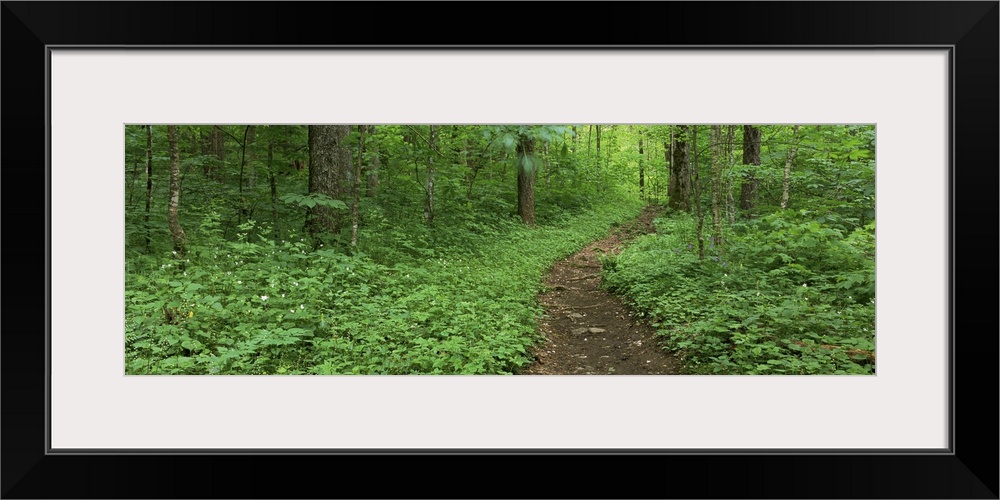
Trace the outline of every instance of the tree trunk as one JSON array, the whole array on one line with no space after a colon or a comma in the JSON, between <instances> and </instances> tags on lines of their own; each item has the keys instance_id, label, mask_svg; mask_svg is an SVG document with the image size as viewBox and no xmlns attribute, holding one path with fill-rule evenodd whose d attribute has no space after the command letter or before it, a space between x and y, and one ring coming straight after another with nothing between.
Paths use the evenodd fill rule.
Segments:
<instances>
[{"instance_id":1,"label":"tree trunk","mask_svg":"<svg viewBox=\"0 0 1000 500\"><path fill-rule=\"evenodd\" d=\"M309 154L309 192L323 194L333 199L343 201L347 192L347 172L351 166L350 151L345 142L350 130L350 125L309 125L308 130ZM338 234L343 226L343 217L341 212L332 208L318 205L308 209L306 221L306 231L315 238L324 233Z\"/></svg>"},{"instance_id":2,"label":"tree trunk","mask_svg":"<svg viewBox=\"0 0 1000 500\"><path fill-rule=\"evenodd\" d=\"M644 160L643 153L644 155L643 144L643 138L640 131L639 142L639 186L640 198L645 202L645 177L643 161Z\"/></svg>"},{"instance_id":3,"label":"tree trunk","mask_svg":"<svg viewBox=\"0 0 1000 500\"><path fill-rule=\"evenodd\" d=\"M434 183L435 171L434 164L436 151L435 150L435 141L436 127L430 124L429 131L429 137L428 142L430 150L427 167L427 173L425 185L425 208L424 212L425 218L425 222L429 225L433 223L434 209Z\"/></svg>"},{"instance_id":4,"label":"tree trunk","mask_svg":"<svg viewBox=\"0 0 1000 500\"><path fill-rule=\"evenodd\" d=\"M689 162L689 147L687 135L689 127L685 125L680 125L674 137L672 148L673 152L670 168L670 183L668 187L668 206L673 209L690 212L690 185Z\"/></svg>"},{"instance_id":5,"label":"tree trunk","mask_svg":"<svg viewBox=\"0 0 1000 500\"><path fill-rule=\"evenodd\" d=\"M545 143L543 147L544 162L545 170L545 182L546 188L549 188L551 184L550 180L552 171L551 170L550 160L549 155L549 144Z\"/></svg>"},{"instance_id":6,"label":"tree trunk","mask_svg":"<svg viewBox=\"0 0 1000 500\"><path fill-rule=\"evenodd\" d=\"M152 125L146 125L147 146L146 153L147 157L146 168L146 187L145 210L145 247L148 254L151 250L151 237L150 218L152 194L152 173L153 167L152 144Z\"/></svg>"},{"instance_id":7,"label":"tree trunk","mask_svg":"<svg viewBox=\"0 0 1000 500\"><path fill-rule=\"evenodd\" d=\"M244 187L245 175L246 157L249 134L252 126L247 125L245 129L240 152L240 163L238 188L239 192L239 204L237 212L237 217L238 223L242 223L244 215L249 219L250 211L249 204L243 193Z\"/></svg>"},{"instance_id":8,"label":"tree trunk","mask_svg":"<svg viewBox=\"0 0 1000 500\"><path fill-rule=\"evenodd\" d=\"M478 173L478 167L476 162L474 161L473 156L470 152L470 146L467 137L463 137L463 155L467 170L466 173L466 182L467 184L466 197L471 199L474 183Z\"/></svg>"},{"instance_id":9,"label":"tree trunk","mask_svg":"<svg viewBox=\"0 0 1000 500\"><path fill-rule=\"evenodd\" d=\"M367 164L367 174L366 197L375 197L378 191L379 183L380 158L379 143L375 138L376 125L369 125L367 131L368 135L371 136L369 160Z\"/></svg>"},{"instance_id":10,"label":"tree trunk","mask_svg":"<svg viewBox=\"0 0 1000 500\"><path fill-rule=\"evenodd\" d=\"M667 192L669 193L671 177L670 172L670 166L671 162L670 159L672 148L671 149L672 144L668 142L664 142L665 171L667 178ZM672 131L671 133L671 142L672 140Z\"/></svg>"},{"instance_id":11,"label":"tree trunk","mask_svg":"<svg viewBox=\"0 0 1000 500\"><path fill-rule=\"evenodd\" d=\"M712 240L714 245L720 246L723 244L722 233L722 206L724 202L722 187L722 175L726 159L725 152L726 150L722 132L721 126L717 125L713 125L711 129L712 155L712 175L711 179L712 197L712 220L713 230Z\"/></svg>"},{"instance_id":12,"label":"tree trunk","mask_svg":"<svg viewBox=\"0 0 1000 500\"><path fill-rule=\"evenodd\" d=\"M179 222L180 171L180 167L177 131L177 127L173 125L168 125L167 127L170 157L170 198L168 208L168 222L173 241L173 248L180 259L186 254L186 236Z\"/></svg>"},{"instance_id":13,"label":"tree trunk","mask_svg":"<svg viewBox=\"0 0 1000 500\"><path fill-rule=\"evenodd\" d=\"M269 134L267 163L269 180L270 194L272 213L272 219L274 238L277 239L280 232L279 227L278 206L278 202L276 190L276 177L273 164L274 141Z\"/></svg>"},{"instance_id":14,"label":"tree trunk","mask_svg":"<svg viewBox=\"0 0 1000 500\"><path fill-rule=\"evenodd\" d=\"M735 201L733 195L732 177L728 175L726 179L723 183L723 191L725 194L728 219L730 224L735 223ZM727 127L726 144L727 151L726 154L728 168L731 172L735 165L735 135L736 125L730 125Z\"/></svg>"},{"instance_id":15,"label":"tree trunk","mask_svg":"<svg viewBox=\"0 0 1000 500\"><path fill-rule=\"evenodd\" d=\"M601 155L601 129L600 125L595 125L596 145L596 157L597 187L598 191L601 191L602 185L602 171L601 164L602 160Z\"/></svg>"},{"instance_id":16,"label":"tree trunk","mask_svg":"<svg viewBox=\"0 0 1000 500\"><path fill-rule=\"evenodd\" d=\"M743 164L758 166L761 164L760 154L761 150L761 129L750 125L744 125L743 152ZM746 212L750 211L754 208L755 204L756 193L759 186L759 181L754 170L749 170L744 176L743 182L741 188L740 208Z\"/></svg>"},{"instance_id":17,"label":"tree trunk","mask_svg":"<svg viewBox=\"0 0 1000 500\"><path fill-rule=\"evenodd\" d=\"M697 224L697 236L699 259L704 259L704 242L703 231L704 219L701 207L701 195L699 173L697 137L697 124L692 127L692 138L691 143L693 146L693 174L694 196L694 203L696 208Z\"/></svg>"},{"instance_id":18,"label":"tree trunk","mask_svg":"<svg viewBox=\"0 0 1000 500\"><path fill-rule=\"evenodd\" d=\"M246 137L246 142L244 146L245 156L249 156L247 163L247 168L248 172L247 177L247 187L252 191L255 186L255 174L254 153L253 149L249 149L249 146L255 142L255 127L252 125L248 127L248 133Z\"/></svg>"},{"instance_id":19,"label":"tree trunk","mask_svg":"<svg viewBox=\"0 0 1000 500\"><path fill-rule=\"evenodd\" d=\"M800 126L796 125L793 128L792 140L793 144L786 158L783 179L783 188L781 202L780 206L782 210L787 209L789 199L790 179L790 173L791 167L797 153L797 144L795 144L797 133Z\"/></svg>"},{"instance_id":20,"label":"tree trunk","mask_svg":"<svg viewBox=\"0 0 1000 500\"><path fill-rule=\"evenodd\" d=\"M359 205L361 182L362 177L361 173L363 164L363 154L365 147L365 138L366 126L358 125L359 137L359 142L358 155L353 182L353 200L351 210L352 221L351 240L350 245L356 248L358 237L359 209Z\"/></svg>"},{"instance_id":21,"label":"tree trunk","mask_svg":"<svg viewBox=\"0 0 1000 500\"><path fill-rule=\"evenodd\" d=\"M536 165L537 161L534 157L535 140L524 134L520 134L517 148L517 158L518 162L517 177L518 199L518 212L524 224L531 226L535 225L534 212L534 186L537 169Z\"/></svg>"},{"instance_id":22,"label":"tree trunk","mask_svg":"<svg viewBox=\"0 0 1000 500\"><path fill-rule=\"evenodd\" d=\"M210 137L211 143L211 152L215 155L218 160L217 165L212 166L207 170L207 175L218 180L219 176L218 171L224 164L225 157L224 140L225 140L220 126L213 126Z\"/></svg>"}]
</instances>

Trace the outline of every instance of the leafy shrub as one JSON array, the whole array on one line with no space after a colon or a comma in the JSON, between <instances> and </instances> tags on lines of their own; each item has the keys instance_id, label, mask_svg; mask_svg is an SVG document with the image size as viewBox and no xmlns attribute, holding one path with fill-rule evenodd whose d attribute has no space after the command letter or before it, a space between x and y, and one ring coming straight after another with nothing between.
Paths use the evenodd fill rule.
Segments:
<instances>
[{"instance_id":1,"label":"leafy shrub","mask_svg":"<svg viewBox=\"0 0 1000 500\"><path fill-rule=\"evenodd\" d=\"M238 228L235 241L203 237L207 244L191 246L184 262L167 252L157 268L141 258L126 276L126 367L129 374L510 374L531 362L530 347L537 339L536 319L541 310L535 301L544 274L555 260L571 253L604 234L612 223L620 223L636 215L641 205L608 196L584 211L558 213L558 222L529 229L507 216L443 215L433 228L418 223L396 228L382 212L368 214L376 223L368 225L370 231L386 231L381 235L367 234L362 239L374 242L351 253L320 245L314 251L307 238L273 241L270 226L249 221ZM219 221L210 211L201 223L203 236L217 234Z\"/></svg>"},{"instance_id":2,"label":"leafy shrub","mask_svg":"<svg viewBox=\"0 0 1000 500\"><path fill-rule=\"evenodd\" d=\"M680 352L692 373L760 374L829 374L874 372L874 224L854 230L849 236L805 216L780 213L766 216L734 237L723 250L710 243L704 260L698 258L691 217L680 213L657 221L658 234L640 238L604 270L606 287L627 297L641 314L654 320L669 347Z\"/></svg>"}]
</instances>

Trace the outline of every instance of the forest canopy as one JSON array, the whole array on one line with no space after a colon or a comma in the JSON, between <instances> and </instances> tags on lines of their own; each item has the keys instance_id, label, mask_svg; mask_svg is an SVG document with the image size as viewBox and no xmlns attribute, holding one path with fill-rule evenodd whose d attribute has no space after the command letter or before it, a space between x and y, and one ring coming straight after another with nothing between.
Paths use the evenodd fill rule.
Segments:
<instances>
[{"instance_id":1,"label":"forest canopy","mask_svg":"<svg viewBox=\"0 0 1000 500\"><path fill-rule=\"evenodd\" d=\"M538 322L547 313L537 299L554 264L649 210L655 211L654 232L636 235L621 251L600 257L600 287L624 300L640 319L656 328L656 345L681 360L680 374L873 374L875 365L875 127L871 125L643 125L626 124L524 125L377 124L371 125L129 125L125 127L125 367L128 374L519 374L537 360L536 351L545 341Z\"/></svg>"}]
</instances>

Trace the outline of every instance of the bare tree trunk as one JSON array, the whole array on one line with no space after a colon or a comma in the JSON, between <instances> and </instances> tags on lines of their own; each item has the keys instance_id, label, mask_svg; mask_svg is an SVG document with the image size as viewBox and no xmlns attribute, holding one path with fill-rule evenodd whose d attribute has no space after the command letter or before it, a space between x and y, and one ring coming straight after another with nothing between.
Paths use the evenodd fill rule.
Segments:
<instances>
[{"instance_id":1,"label":"bare tree trunk","mask_svg":"<svg viewBox=\"0 0 1000 500\"><path fill-rule=\"evenodd\" d=\"M180 167L177 132L177 127L173 125L168 125L167 127L170 157L170 198L168 208L168 222L173 241L173 247L179 258L182 258L186 252L186 236L179 222L180 171Z\"/></svg>"},{"instance_id":2,"label":"bare tree trunk","mask_svg":"<svg viewBox=\"0 0 1000 500\"><path fill-rule=\"evenodd\" d=\"M366 126L358 125L359 136L358 158L355 168L355 173L353 181L353 201L351 209L352 219L351 246L356 248L358 237L359 207L361 181L362 177L361 175L363 160L363 154L365 146L365 138Z\"/></svg>"},{"instance_id":3,"label":"bare tree trunk","mask_svg":"<svg viewBox=\"0 0 1000 500\"><path fill-rule=\"evenodd\" d=\"M669 128L669 141L664 143L665 164L667 177L667 188L668 204L669 202L669 198L676 188L676 178L672 175L673 167L672 157L674 153L675 141L674 127L672 124Z\"/></svg>"},{"instance_id":4,"label":"bare tree trunk","mask_svg":"<svg viewBox=\"0 0 1000 500\"><path fill-rule=\"evenodd\" d=\"M145 210L145 247L148 254L151 250L151 237L150 218L152 194L152 171L153 167L152 144L152 126L147 124L146 129L147 143L146 154L147 158L146 167L146 187Z\"/></svg>"},{"instance_id":5,"label":"bare tree trunk","mask_svg":"<svg viewBox=\"0 0 1000 500\"><path fill-rule=\"evenodd\" d=\"M712 194L712 204L713 244L720 246L723 244L722 233L722 205L724 202L722 188L722 173L724 168L725 154L725 146L721 126L717 125L713 125L711 129L712 153L712 176L711 180Z\"/></svg>"},{"instance_id":6,"label":"bare tree trunk","mask_svg":"<svg viewBox=\"0 0 1000 500\"><path fill-rule=\"evenodd\" d=\"M643 156L644 152L643 147L643 136L640 130L639 141L639 184L640 198L645 202L646 198L645 193L645 175L643 162L644 158Z\"/></svg>"},{"instance_id":7,"label":"bare tree trunk","mask_svg":"<svg viewBox=\"0 0 1000 500\"><path fill-rule=\"evenodd\" d=\"M727 180L723 183L723 187L726 197L727 213L730 225L735 223L736 206L734 198L732 193L733 189L731 177L727 176ZM728 125L726 140L728 169L731 172L735 165L735 135L736 125Z\"/></svg>"},{"instance_id":8,"label":"bare tree trunk","mask_svg":"<svg viewBox=\"0 0 1000 500\"><path fill-rule=\"evenodd\" d=\"M543 147L544 160L545 170L545 180L546 188L549 188L551 184L550 180L551 176L551 168L549 156L549 144L545 143Z\"/></svg>"},{"instance_id":9,"label":"bare tree trunk","mask_svg":"<svg viewBox=\"0 0 1000 500\"><path fill-rule=\"evenodd\" d=\"M277 239L280 232L279 227L278 208L276 188L276 178L274 170L273 161L274 141L269 133L268 148L268 153L267 162L269 178L270 195L272 210L272 218L274 238Z\"/></svg>"},{"instance_id":10,"label":"bare tree trunk","mask_svg":"<svg viewBox=\"0 0 1000 500\"><path fill-rule=\"evenodd\" d=\"M689 126L680 124L672 146L673 154L671 164L670 184L668 188L668 206L673 209L690 212L690 194L689 149L688 131Z\"/></svg>"},{"instance_id":11,"label":"bare tree trunk","mask_svg":"<svg viewBox=\"0 0 1000 500\"><path fill-rule=\"evenodd\" d=\"M523 134L519 136L517 148L517 158L518 162L517 175L518 199L518 212L524 224L531 226L535 225L534 212L534 187L537 170L537 160L534 156L535 145L533 138Z\"/></svg>"},{"instance_id":12,"label":"bare tree trunk","mask_svg":"<svg viewBox=\"0 0 1000 500\"><path fill-rule=\"evenodd\" d=\"M247 140L251 126L245 126L243 141L241 145L240 156L239 183L238 182L239 198L239 205L237 211L237 216L238 223L242 223L244 216L249 216L249 205L243 194L245 177L246 154L247 146Z\"/></svg>"},{"instance_id":13,"label":"bare tree trunk","mask_svg":"<svg viewBox=\"0 0 1000 500\"><path fill-rule=\"evenodd\" d=\"M224 165L225 157L224 141L225 140L220 126L213 126L210 137L211 143L211 150L218 160L218 165L210 167L207 173L210 176L218 180L219 176L217 169L218 168Z\"/></svg>"},{"instance_id":14,"label":"bare tree trunk","mask_svg":"<svg viewBox=\"0 0 1000 500\"><path fill-rule=\"evenodd\" d=\"M366 196L371 197L375 197L378 191L379 183L380 158L379 143L375 138L376 130L376 125L369 125L367 131L368 135L372 136L372 140L370 143L370 149L369 160L367 166L367 177Z\"/></svg>"},{"instance_id":15,"label":"bare tree trunk","mask_svg":"<svg viewBox=\"0 0 1000 500\"><path fill-rule=\"evenodd\" d=\"M435 143L436 127L430 124L429 131L429 137L428 141L430 152L428 159L426 182L425 183L425 193L426 193L424 214L425 216L425 222L429 225L433 223L434 209L434 181L435 171L434 164L436 151L435 150Z\"/></svg>"},{"instance_id":16,"label":"bare tree trunk","mask_svg":"<svg viewBox=\"0 0 1000 500\"><path fill-rule=\"evenodd\" d=\"M474 183L478 173L479 168L472 155L470 152L470 146L467 137L463 137L463 155L467 170L466 173L466 182L467 184L466 197L471 199Z\"/></svg>"},{"instance_id":17,"label":"bare tree trunk","mask_svg":"<svg viewBox=\"0 0 1000 500\"><path fill-rule=\"evenodd\" d=\"M793 128L793 133L792 140L793 144L786 158L783 179L783 188L781 202L780 206L782 210L787 209L789 199L790 179L790 173L791 167L797 153L797 149L796 138L799 127L800 126L796 125Z\"/></svg>"},{"instance_id":18,"label":"bare tree trunk","mask_svg":"<svg viewBox=\"0 0 1000 500\"><path fill-rule=\"evenodd\" d=\"M694 203L696 208L697 222L697 238L699 255L699 259L704 259L704 242L703 231L704 219L701 207L701 196L698 161L697 132L698 125L692 126L692 138L691 143L693 146L693 174L694 196Z\"/></svg>"},{"instance_id":19,"label":"bare tree trunk","mask_svg":"<svg viewBox=\"0 0 1000 500\"><path fill-rule=\"evenodd\" d=\"M759 166L761 163L760 155L761 147L761 129L750 125L744 125L743 154L743 161L744 165L750 165ZM748 212L754 208L756 195L759 185L759 180L756 176L755 170L749 170L745 176L741 188L741 193L740 208L745 211Z\"/></svg>"},{"instance_id":20,"label":"bare tree trunk","mask_svg":"<svg viewBox=\"0 0 1000 500\"><path fill-rule=\"evenodd\" d=\"M247 176L247 187L252 191L255 186L255 174L254 153L253 149L249 149L249 145L255 143L255 127L252 125L248 127L248 133L246 137L246 143L244 146L245 156L249 155L247 162L248 175Z\"/></svg>"},{"instance_id":21,"label":"bare tree trunk","mask_svg":"<svg viewBox=\"0 0 1000 500\"><path fill-rule=\"evenodd\" d=\"M333 199L343 201L347 190L347 172L351 167L350 151L345 142L350 130L350 125L309 125L309 192L323 194ZM306 228L310 235L317 237L322 233L338 234L343 226L343 217L341 212L330 207L317 205L308 209L306 221Z\"/></svg>"},{"instance_id":22,"label":"bare tree trunk","mask_svg":"<svg viewBox=\"0 0 1000 500\"><path fill-rule=\"evenodd\" d=\"M601 164L602 160L601 155L601 129L600 125L595 125L596 145L597 185L598 192L602 190L602 171Z\"/></svg>"}]
</instances>

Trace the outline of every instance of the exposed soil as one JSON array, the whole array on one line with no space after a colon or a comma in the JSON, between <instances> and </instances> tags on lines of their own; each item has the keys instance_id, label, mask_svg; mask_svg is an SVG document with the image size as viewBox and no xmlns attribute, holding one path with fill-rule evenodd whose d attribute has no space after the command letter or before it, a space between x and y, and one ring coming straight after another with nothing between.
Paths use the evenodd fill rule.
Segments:
<instances>
[{"instance_id":1,"label":"exposed soil","mask_svg":"<svg viewBox=\"0 0 1000 500\"><path fill-rule=\"evenodd\" d=\"M556 374L563 375L580 374L607 375L612 374L647 375L679 373L680 364L676 357L659 346L656 331L634 315L633 311L619 298L601 289L601 264L599 257L603 254L618 254L635 236L654 232L652 221L658 216L657 207L647 206L638 219L613 229L608 237L590 244L574 255L556 263L545 280L547 292L538 297L546 312L538 323L546 341L535 349L536 361L524 370L523 374Z\"/></svg>"}]
</instances>

